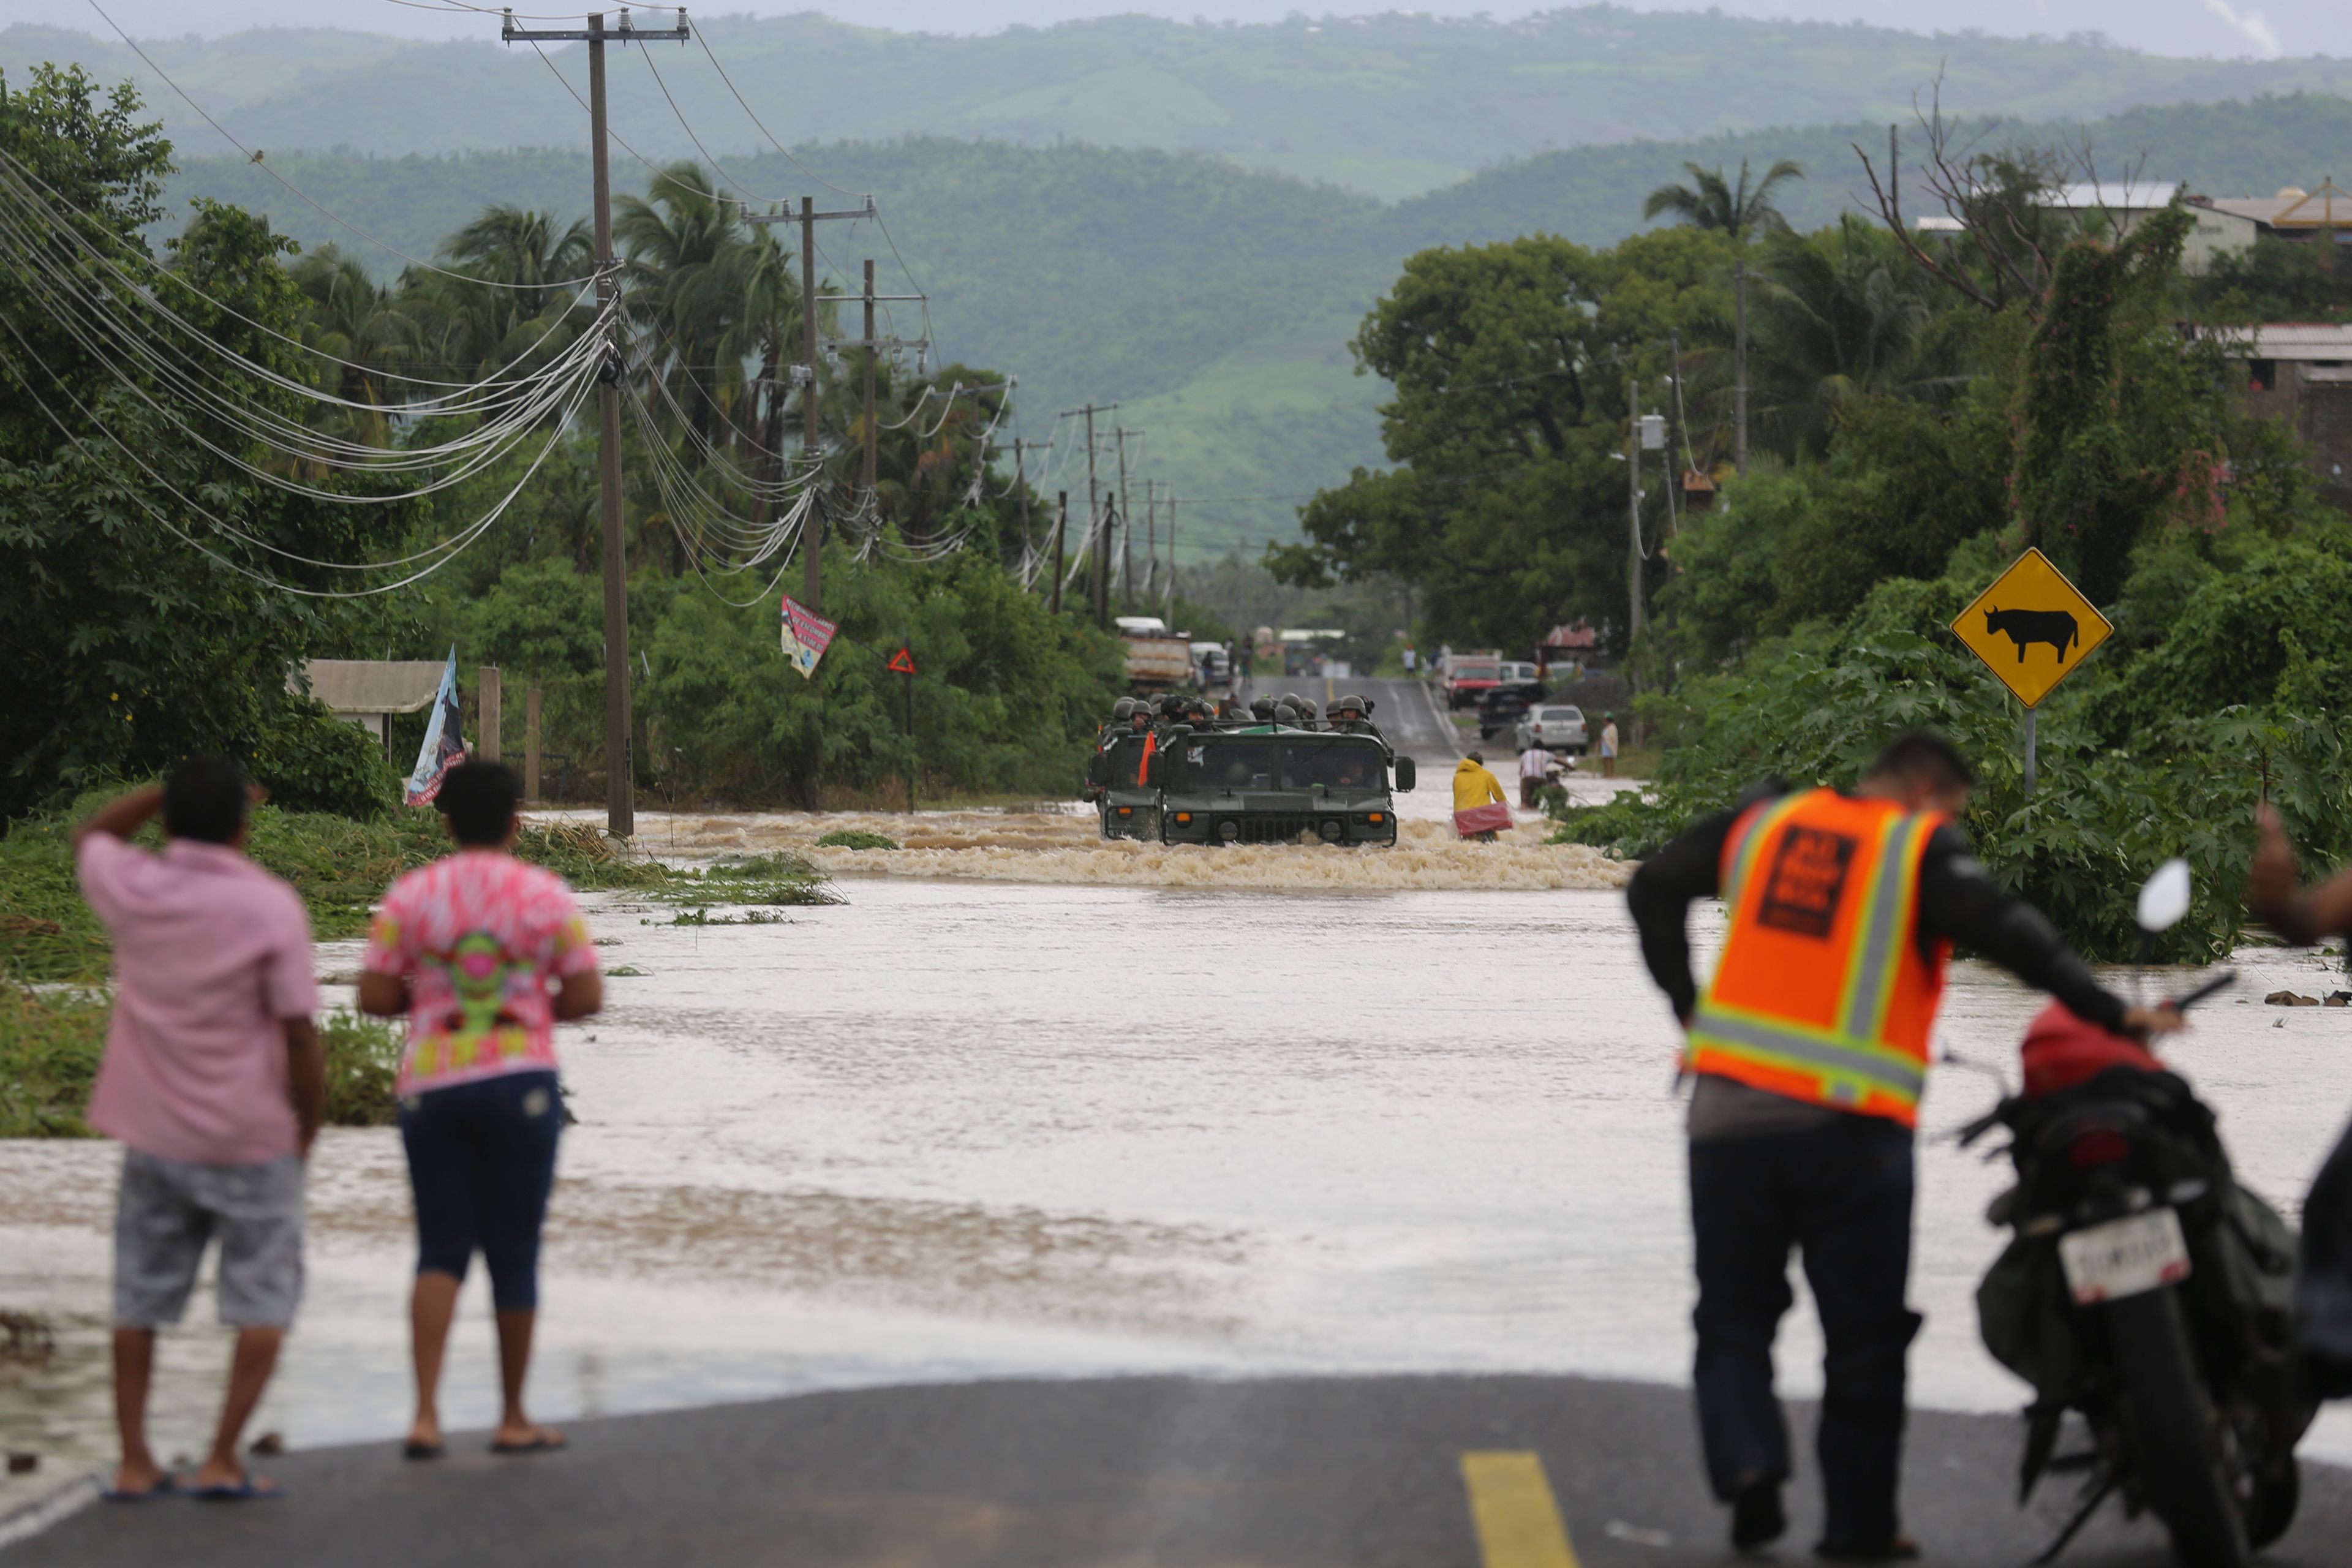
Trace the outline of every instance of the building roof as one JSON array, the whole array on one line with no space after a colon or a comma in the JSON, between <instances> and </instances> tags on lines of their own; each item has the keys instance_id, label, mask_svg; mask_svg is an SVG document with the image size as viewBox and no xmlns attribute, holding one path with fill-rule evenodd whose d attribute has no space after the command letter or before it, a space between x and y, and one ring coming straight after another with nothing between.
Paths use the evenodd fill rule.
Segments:
<instances>
[{"instance_id":1,"label":"building roof","mask_svg":"<svg viewBox=\"0 0 2352 1568\"><path fill-rule=\"evenodd\" d=\"M2171 202L2181 189L2180 182L2098 182L2070 184L2057 188L2043 197L2040 205L2073 212L2102 208L2114 211L2162 209Z\"/></svg>"},{"instance_id":2,"label":"building roof","mask_svg":"<svg viewBox=\"0 0 2352 1568\"><path fill-rule=\"evenodd\" d=\"M2220 329L2215 332L2234 357L2292 361L2352 361L2352 326L2318 323L2273 323L2247 328Z\"/></svg>"},{"instance_id":3,"label":"building roof","mask_svg":"<svg viewBox=\"0 0 2352 1568\"><path fill-rule=\"evenodd\" d=\"M368 713L405 713L422 710L434 701L446 667L446 661L394 661L311 659L305 665L311 693L339 715ZM289 689L297 684L289 676Z\"/></svg>"},{"instance_id":4,"label":"building roof","mask_svg":"<svg viewBox=\"0 0 2352 1568\"><path fill-rule=\"evenodd\" d=\"M2352 229L2352 195L2327 181L2307 192L2298 187L2287 187L2270 196L2194 197L2195 205L2248 219L2266 227L2310 231L2331 226L2339 229Z\"/></svg>"}]
</instances>

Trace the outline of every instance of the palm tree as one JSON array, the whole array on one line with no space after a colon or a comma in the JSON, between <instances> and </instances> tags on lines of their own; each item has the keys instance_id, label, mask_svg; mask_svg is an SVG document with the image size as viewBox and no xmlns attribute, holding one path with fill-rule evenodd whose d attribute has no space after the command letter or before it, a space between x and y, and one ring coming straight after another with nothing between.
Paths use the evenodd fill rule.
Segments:
<instances>
[{"instance_id":1,"label":"palm tree","mask_svg":"<svg viewBox=\"0 0 2352 1568\"><path fill-rule=\"evenodd\" d=\"M1690 185L1667 184L1653 191L1644 202L1644 217L1652 218L1669 213L1685 224L1724 231L1733 241L1738 254L1735 265L1735 409L1734 454L1736 469L1744 476L1748 468L1747 267L1745 252L1757 229L1779 230L1787 226L1771 196L1782 183L1804 178L1801 165L1791 160L1779 160L1751 189L1749 163L1743 158L1736 187L1727 181L1719 165L1711 171L1687 161L1684 166L1693 180Z\"/></svg>"},{"instance_id":2,"label":"palm tree","mask_svg":"<svg viewBox=\"0 0 2352 1568\"><path fill-rule=\"evenodd\" d=\"M451 265L446 271L411 271L403 277L402 293L414 300L425 352L419 357L437 361L448 371L482 374L517 362L542 363L568 347L593 318L592 308L583 302L580 280L593 273L594 252L587 224L577 220L563 226L551 215L499 204L491 206L443 244L440 254Z\"/></svg>"},{"instance_id":3,"label":"palm tree","mask_svg":"<svg viewBox=\"0 0 2352 1568\"><path fill-rule=\"evenodd\" d=\"M1927 291L1933 281L1909 262L1897 239L1855 214L1847 213L1835 228L1813 237L1775 236L1760 298L1758 339L1766 403L1760 417L1786 432L1792 450L1822 456L1839 406L1853 397L1913 394L1930 384L1922 375L1923 361L1934 358L1927 333L1934 313Z\"/></svg>"},{"instance_id":4,"label":"palm tree","mask_svg":"<svg viewBox=\"0 0 2352 1568\"><path fill-rule=\"evenodd\" d=\"M396 290L377 285L356 258L346 257L331 243L298 258L287 270L310 302L302 338L323 357L320 367L331 392L351 403L367 405L372 412L344 410L337 422L351 437L381 447L390 444L389 417L380 410L397 400L392 390L400 366L411 358L417 334L405 300Z\"/></svg>"},{"instance_id":5,"label":"palm tree","mask_svg":"<svg viewBox=\"0 0 2352 1568\"><path fill-rule=\"evenodd\" d=\"M656 340L647 346L646 374L667 380L701 450L709 451L717 440L717 425L744 387L740 360L728 362L725 346L743 317L740 250L746 246L735 205L720 196L699 164L685 160L660 172L651 200L625 195L615 203L614 238L625 257L623 272L636 326Z\"/></svg>"}]
</instances>

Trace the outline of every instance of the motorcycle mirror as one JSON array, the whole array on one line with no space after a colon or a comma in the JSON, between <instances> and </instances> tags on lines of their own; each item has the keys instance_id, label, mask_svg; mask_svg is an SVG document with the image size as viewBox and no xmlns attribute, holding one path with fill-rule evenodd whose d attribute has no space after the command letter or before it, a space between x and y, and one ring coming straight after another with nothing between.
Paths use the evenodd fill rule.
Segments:
<instances>
[{"instance_id":1,"label":"motorcycle mirror","mask_svg":"<svg viewBox=\"0 0 2352 1568\"><path fill-rule=\"evenodd\" d=\"M2177 858L2166 861L2145 883L2139 892L2137 909L2137 924L2151 934L2164 931L2180 921L2189 912L2193 897L2189 868L2184 859Z\"/></svg>"}]
</instances>

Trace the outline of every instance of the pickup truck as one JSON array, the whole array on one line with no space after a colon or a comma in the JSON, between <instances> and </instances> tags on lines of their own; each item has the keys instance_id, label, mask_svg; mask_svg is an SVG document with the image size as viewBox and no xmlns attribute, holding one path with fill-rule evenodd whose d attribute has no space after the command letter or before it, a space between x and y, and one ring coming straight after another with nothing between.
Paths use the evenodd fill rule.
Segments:
<instances>
[{"instance_id":1,"label":"pickup truck","mask_svg":"<svg viewBox=\"0 0 2352 1568\"><path fill-rule=\"evenodd\" d=\"M1486 692L1496 689L1502 682L1502 666L1498 660L1465 658L1447 661L1442 683L1449 710L1458 710L1475 705Z\"/></svg>"}]
</instances>

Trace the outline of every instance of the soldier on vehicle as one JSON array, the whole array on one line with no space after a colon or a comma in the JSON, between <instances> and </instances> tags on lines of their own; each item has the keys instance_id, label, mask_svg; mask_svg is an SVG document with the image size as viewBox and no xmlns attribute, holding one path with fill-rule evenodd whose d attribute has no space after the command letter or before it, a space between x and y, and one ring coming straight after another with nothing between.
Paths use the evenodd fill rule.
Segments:
<instances>
[{"instance_id":1,"label":"soldier on vehicle","mask_svg":"<svg viewBox=\"0 0 2352 1568\"><path fill-rule=\"evenodd\" d=\"M1369 735L1385 740L1383 733L1369 718L1373 706L1370 700L1359 695L1348 695L1338 698L1329 710L1332 729L1339 732Z\"/></svg>"},{"instance_id":2,"label":"soldier on vehicle","mask_svg":"<svg viewBox=\"0 0 2352 1568\"><path fill-rule=\"evenodd\" d=\"M1827 1509L1817 1555L1836 1562L1881 1562L1918 1556L1896 1512L1908 1347L1922 1321L1906 1304L1914 1200L1914 1131L1948 957L1956 942L1999 963L2109 1032L2142 1038L2179 1027L2179 1011L2130 1006L2103 988L2042 914L1994 884L1955 821L1974 784L1967 762L1941 737L1908 734L1889 744L1853 790L1776 790L1747 806L1701 818L1638 868L1626 895L1649 968L1686 1033L1683 1070L1696 1080L1688 1112L1688 1162L1697 1279L1696 1389L1706 1469L1717 1498L1731 1505L1733 1548L1755 1552L1786 1530L1780 1493L1790 1472L1786 1421L1773 1389L1772 1340L1791 1302L1788 1261L1800 1249L1827 1342L1818 1445ZM1691 902L1722 893L1729 927L1712 980L1703 994L1692 977L1685 918Z\"/></svg>"}]
</instances>

